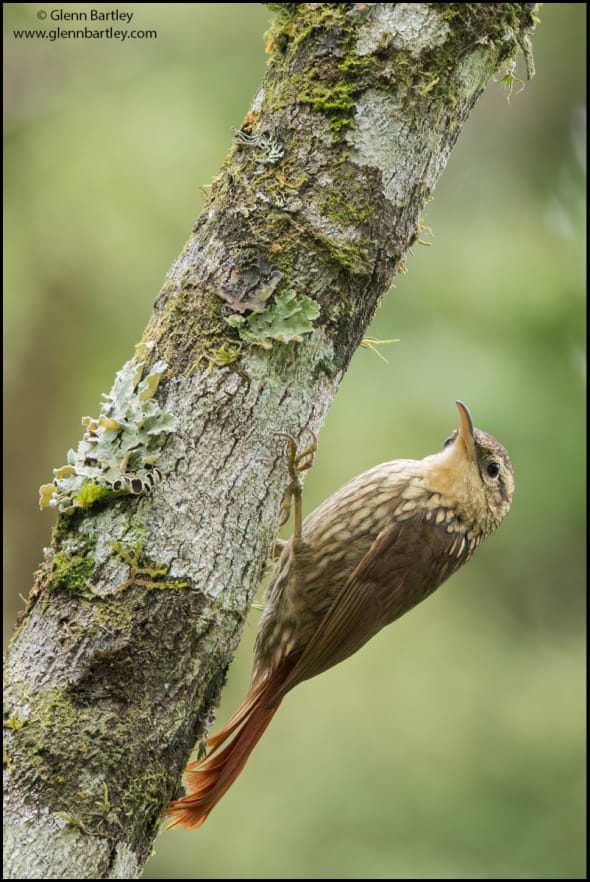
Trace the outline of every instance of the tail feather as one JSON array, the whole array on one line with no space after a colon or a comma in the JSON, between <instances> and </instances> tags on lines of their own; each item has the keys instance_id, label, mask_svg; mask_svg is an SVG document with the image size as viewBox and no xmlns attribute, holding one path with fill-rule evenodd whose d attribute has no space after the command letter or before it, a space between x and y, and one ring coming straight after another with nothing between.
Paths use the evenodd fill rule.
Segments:
<instances>
[{"instance_id":1,"label":"tail feather","mask_svg":"<svg viewBox=\"0 0 590 882\"><path fill-rule=\"evenodd\" d=\"M178 824L188 828L197 828L203 824L211 811L227 791L242 771L250 754L266 729L279 707L280 701L273 701L278 687L286 678L293 666L293 659L288 659L271 678L256 689L245 701L220 731L208 740L209 752L202 760L190 763L187 767L188 776L187 781L189 793L184 797L171 802L165 811L173 819L168 829ZM235 732L233 739L218 753L218 748Z\"/></svg>"},{"instance_id":2,"label":"tail feather","mask_svg":"<svg viewBox=\"0 0 590 882\"><path fill-rule=\"evenodd\" d=\"M227 739L244 721L252 712L256 704L260 699L265 684L248 696L239 708L218 732L207 739L207 744L210 754L227 740Z\"/></svg>"}]
</instances>

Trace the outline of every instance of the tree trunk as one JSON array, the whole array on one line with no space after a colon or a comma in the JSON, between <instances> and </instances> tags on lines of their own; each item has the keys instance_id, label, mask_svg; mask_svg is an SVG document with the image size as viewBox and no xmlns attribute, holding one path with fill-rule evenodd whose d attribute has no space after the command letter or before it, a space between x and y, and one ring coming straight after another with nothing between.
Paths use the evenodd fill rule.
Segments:
<instances>
[{"instance_id":1,"label":"tree trunk","mask_svg":"<svg viewBox=\"0 0 590 882\"><path fill-rule=\"evenodd\" d=\"M287 475L277 431L303 438L305 426L318 432L351 358L418 229L421 214L469 112L492 74L528 43L534 25L533 4L320 4L271 4L277 16L268 36L269 67L263 84L210 191L208 201L185 248L167 276L133 363L123 367L98 420L87 424L85 440L43 495L61 508L60 519L7 655L5 702L5 878L137 878L149 854L166 804L178 791L181 772L215 705L274 538Z\"/></svg>"}]
</instances>

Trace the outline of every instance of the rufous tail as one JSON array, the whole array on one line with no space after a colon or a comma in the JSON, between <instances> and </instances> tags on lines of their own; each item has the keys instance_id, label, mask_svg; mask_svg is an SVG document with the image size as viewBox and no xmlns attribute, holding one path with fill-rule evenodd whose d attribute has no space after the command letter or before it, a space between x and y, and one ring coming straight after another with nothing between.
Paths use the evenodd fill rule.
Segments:
<instances>
[{"instance_id":1,"label":"rufous tail","mask_svg":"<svg viewBox=\"0 0 590 882\"><path fill-rule=\"evenodd\" d=\"M278 689L293 667L292 661L280 666L273 676L253 691L222 729L207 741L209 751L202 760L189 763L186 770L188 790L187 795L170 803L165 812L174 819L167 829L179 824L187 828L197 828L203 824L209 814L241 773L252 751L272 719L281 702L275 699ZM217 750L235 731L234 737L222 751Z\"/></svg>"}]
</instances>

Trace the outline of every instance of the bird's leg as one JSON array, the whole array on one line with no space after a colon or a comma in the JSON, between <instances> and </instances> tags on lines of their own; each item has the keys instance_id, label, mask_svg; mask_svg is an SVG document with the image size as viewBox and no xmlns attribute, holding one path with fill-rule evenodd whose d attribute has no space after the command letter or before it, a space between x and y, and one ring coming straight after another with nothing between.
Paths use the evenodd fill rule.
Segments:
<instances>
[{"instance_id":1,"label":"bird's leg","mask_svg":"<svg viewBox=\"0 0 590 882\"><path fill-rule=\"evenodd\" d=\"M287 439L288 445L288 469L290 482L285 491L281 506L281 512L279 526L283 526L289 518L291 509L291 502L294 501L294 520L293 541L301 539L302 515L302 488L301 473L309 469L313 464L317 447L317 439L315 435L310 429L305 428L310 437L309 443L298 452L296 440L286 433L275 433ZM273 549L273 557L279 556L283 543L278 540Z\"/></svg>"},{"instance_id":2,"label":"bird's leg","mask_svg":"<svg viewBox=\"0 0 590 882\"><path fill-rule=\"evenodd\" d=\"M274 540L271 551L270 558L272 561L278 560L284 548L287 543L287 540L284 540L277 537Z\"/></svg>"}]
</instances>

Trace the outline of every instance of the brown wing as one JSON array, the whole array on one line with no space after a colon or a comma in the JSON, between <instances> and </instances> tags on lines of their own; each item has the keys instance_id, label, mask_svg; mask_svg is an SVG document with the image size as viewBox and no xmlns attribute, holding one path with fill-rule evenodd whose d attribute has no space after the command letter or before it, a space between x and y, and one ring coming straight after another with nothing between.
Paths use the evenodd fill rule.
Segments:
<instances>
[{"instance_id":1,"label":"brown wing","mask_svg":"<svg viewBox=\"0 0 590 882\"><path fill-rule=\"evenodd\" d=\"M467 543L459 533L449 533L442 527L426 521L411 518L405 521L398 522L384 529L363 558L322 620L281 689L279 699L297 684L318 674L352 655L382 628L411 609L444 582L468 558Z\"/></svg>"}]
</instances>

